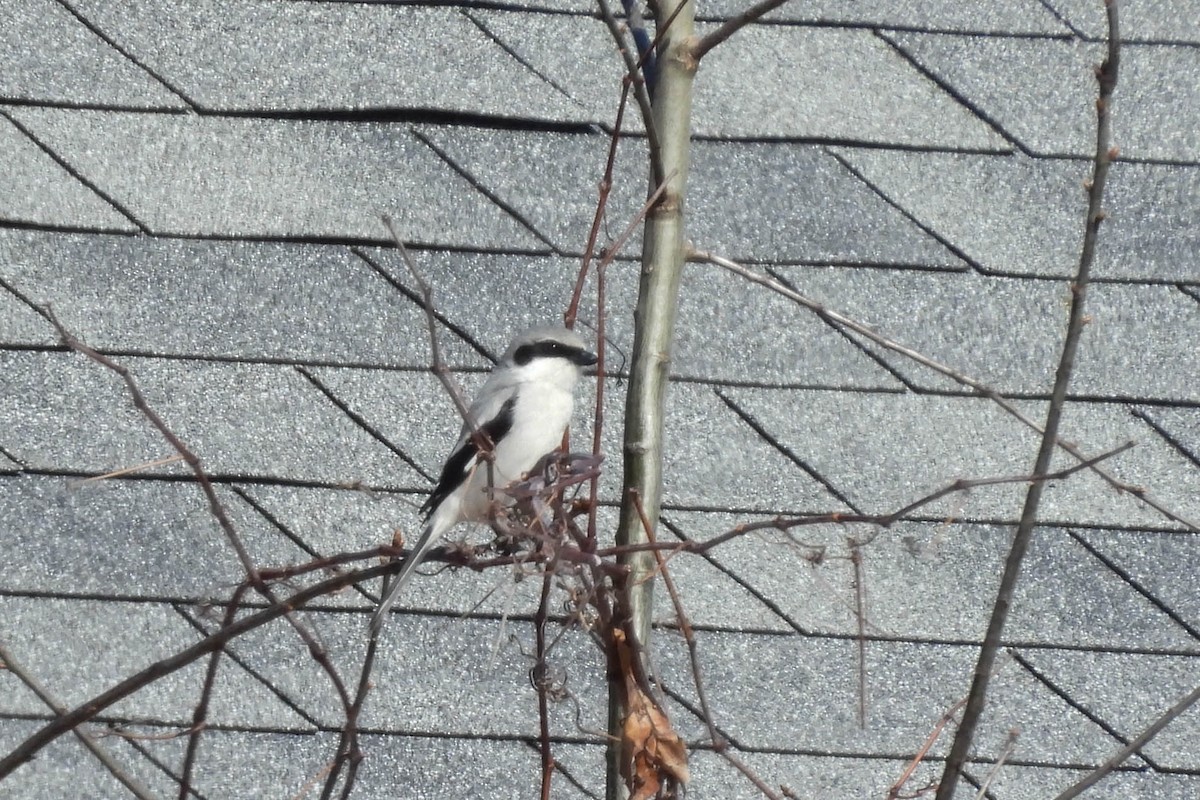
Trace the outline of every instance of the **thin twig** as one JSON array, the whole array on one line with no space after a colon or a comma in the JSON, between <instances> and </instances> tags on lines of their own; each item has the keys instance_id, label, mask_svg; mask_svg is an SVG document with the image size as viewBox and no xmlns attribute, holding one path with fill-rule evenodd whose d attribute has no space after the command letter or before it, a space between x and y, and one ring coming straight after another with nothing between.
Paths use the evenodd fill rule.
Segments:
<instances>
[{"instance_id":1,"label":"thin twig","mask_svg":"<svg viewBox=\"0 0 1200 800\"><path fill-rule=\"evenodd\" d=\"M858 662L858 692L859 696L858 711L859 727L865 730L867 717L866 611L865 579L861 543L852 537L848 537L848 545L854 574L856 634Z\"/></svg>"},{"instance_id":2,"label":"thin twig","mask_svg":"<svg viewBox=\"0 0 1200 800\"><path fill-rule=\"evenodd\" d=\"M360 746L359 733L359 721L362 709L371 686L371 675L377 654L378 638L373 636L368 639L366 652L360 670L359 680L353 703L346 714L336 757L323 790L323 796L336 786L336 775L342 763L349 762L341 796L342 800L349 800L356 782L359 767L364 757Z\"/></svg>"},{"instance_id":3,"label":"thin twig","mask_svg":"<svg viewBox=\"0 0 1200 800\"><path fill-rule=\"evenodd\" d=\"M1003 767L1014 751L1020 732L1014 728L1009 731L1004 746L997 760L991 767L979 787L974 800L985 800L989 789L999 775Z\"/></svg>"},{"instance_id":4,"label":"thin twig","mask_svg":"<svg viewBox=\"0 0 1200 800\"><path fill-rule=\"evenodd\" d=\"M235 552L251 586L269 601L276 600L270 587L265 583L218 497L212 483L199 458L172 430L148 403L131 371L126 367L83 343L66 329L47 304L42 314L55 328L66 346L113 371L123 379L134 406L160 433L189 466L208 501L210 512L224 533L227 541ZM190 731L191 740L185 754L179 798L184 800L191 790L190 778L198 748L198 740L205 728L204 718L213 689L218 656L214 656L206 677ZM343 682L331 660L312 634L290 614L285 617L307 646L313 657L330 678L345 707L349 708L350 701Z\"/></svg>"},{"instance_id":5,"label":"thin twig","mask_svg":"<svg viewBox=\"0 0 1200 800\"><path fill-rule=\"evenodd\" d=\"M284 600L275 602L258 612L245 616L228 626L221 628L187 648L169 657L157 661L47 723L0 760L0 781L33 757L46 745L147 685L187 666L204 656L224 647L232 640L303 607L313 600L365 581L372 580L397 569L398 565L381 564L360 569L348 571L300 590Z\"/></svg>"},{"instance_id":6,"label":"thin twig","mask_svg":"<svg viewBox=\"0 0 1200 800\"><path fill-rule=\"evenodd\" d=\"M118 477L139 472L146 469L162 466L184 460L181 454L177 453L173 455L116 470L99 475L92 476L79 480L79 485L107 480Z\"/></svg>"},{"instance_id":7,"label":"thin twig","mask_svg":"<svg viewBox=\"0 0 1200 800\"><path fill-rule=\"evenodd\" d=\"M715 30L698 39L691 49L691 56L698 63L712 49L728 39L740 29L779 7L789 0L761 0L741 13L729 19Z\"/></svg>"},{"instance_id":8,"label":"thin twig","mask_svg":"<svg viewBox=\"0 0 1200 800\"><path fill-rule=\"evenodd\" d=\"M1083 246L1076 276L1072 285L1072 299L1068 324L1042 437L1033 472L1037 477L1046 474L1055 450L1059 427L1078 345L1085 322L1084 308L1100 223L1105 218L1102 203L1109 166L1116 153L1110 146L1111 106L1118 75L1120 47L1116 0L1106 0L1109 27L1108 54L1096 73L1100 87L1097 103L1097 134ZM967 705L945 765L935 800L953 800L959 777L973 743L976 725L984 709L988 686L1019 577L1021 565L1032 536L1045 483L1038 480L1029 487L1020 520L1005 565L993 610L975 668Z\"/></svg>"},{"instance_id":9,"label":"thin twig","mask_svg":"<svg viewBox=\"0 0 1200 800\"><path fill-rule=\"evenodd\" d=\"M1044 434L1044 427L1029 417L1009 400L987 385L892 339L885 337L863 324L806 297L784 282L753 270L714 253L692 249L689 253L688 260L716 265L773 291L814 312L823 320L837 328L848 328L886 349L896 352L953 380L974 390L978 395L991 400L1016 419L1039 435ZM1147 493L1144 488L1120 480L1104 469L1093 467L1093 472L1119 492L1132 495L1167 518L1186 527L1194 533L1200 533L1200 524L1171 510ZM1083 461L1088 458L1082 451L1069 441L1059 438L1056 445L1078 460Z\"/></svg>"},{"instance_id":10,"label":"thin twig","mask_svg":"<svg viewBox=\"0 0 1200 800\"><path fill-rule=\"evenodd\" d=\"M551 748L549 724L548 670L546 659L546 628L550 595L554 574L553 561L543 577L539 603L534 620L535 635L536 661L533 670L534 682L538 699L539 737L539 752L541 760L541 800L551 800L551 788L555 762Z\"/></svg>"},{"instance_id":11,"label":"thin twig","mask_svg":"<svg viewBox=\"0 0 1200 800\"><path fill-rule=\"evenodd\" d=\"M45 317L55 328L65 346L110 369L123 379L135 407L159 432L190 467L209 504L209 508L237 555L247 576L257 576L257 570L248 552L237 533L198 457L167 425L148 403L129 369L85 344L68 331L55 315L51 306L47 304L42 310Z\"/></svg>"},{"instance_id":12,"label":"thin twig","mask_svg":"<svg viewBox=\"0 0 1200 800\"><path fill-rule=\"evenodd\" d=\"M752 782L762 795L770 800L785 800L777 793L759 776L727 748L716 751L746 778Z\"/></svg>"},{"instance_id":13,"label":"thin twig","mask_svg":"<svg viewBox=\"0 0 1200 800\"><path fill-rule=\"evenodd\" d=\"M1072 800L1105 777L1155 737L1161 730L1186 711L1200 699L1200 685L1190 693L1179 701L1110 759L1073 785L1056 796L1053 800Z\"/></svg>"},{"instance_id":14,"label":"thin twig","mask_svg":"<svg viewBox=\"0 0 1200 800\"><path fill-rule=\"evenodd\" d=\"M432 361L432 370L452 399L459 414L476 439L476 444L482 453L491 451L491 443L479 428L470 411L464 395L445 363L437 335L437 322L434 310L432 287L417 267L389 215L383 215L382 220L392 238L393 242L418 286L429 332Z\"/></svg>"},{"instance_id":15,"label":"thin twig","mask_svg":"<svg viewBox=\"0 0 1200 800\"><path fill-rule=\"evenodd\" d=\"M683 635L688 649L693 678L705 723L708 729L710 740L718 752L724 750L727 744L722 736L718 732L708 702L702 675L697 643L690 621L684 610L681 598L671 576L661 552L657 548L654 552L658 570L673 604L680 631ZM654 529L645 513L639 497L635 496L634 502L643 523L649 543L655 544Z\"/></svg>"},{"instance_id":16,"label":"thin twig","mask_svg":"<svg viewBox=\"0 0 1200 800\"><path fill-rule=\"evenodd\" d=\"M897 800L900 796L900 792L919 766L938 739L946 726L953 718L956 713L965 706L967 699L965 696L957 702L940 718L927 738L899 778L889 789L887 800Z\"/></svg>"},{"instance_id":17,"label":"thin twig","mask_svg":"<svg viewBox=\"0 0 1200 800\"><path fill-rule=\"evenodd\" d=\"M1036 478L1028 475L975 479L962 479L936 490L896 511L879 515L874 515L834 512L775 518L753 523L742 523L723 533L702 541L691 540L667 545L643 543L598 549L594 555L604 559L617 554L635 552L651 552L667 548L680 552L703 553L729 541L754 531L767 529L786 530L795 527L822 524L872 524L886 529L904 515L954 491L964 491L974 487L1019 483L1042 482L1064 479L1097 463L1127 450L1134 445L1130 442L1082 463Z\"/></svg>"},{"instance_id":18,"label":"thin twig","mask_svg":"<svg viewBox=\"0 0 1200 800\"><path fill-rule=\"evenodd\" d=\"M642 58L635 59L629 50L619 24L615 18L606 0L597 0L601 15L613 38L626 68L617 122L612 133L614 140L620 135L622 115L619 111L625 107L625 95L632 90L642 118L647 141L648 156L651 167L652 182L656 185L663 181L663 171L660 154L660 146L649 93L646 83L639 73Z\"/></svg>"}]
</instances>

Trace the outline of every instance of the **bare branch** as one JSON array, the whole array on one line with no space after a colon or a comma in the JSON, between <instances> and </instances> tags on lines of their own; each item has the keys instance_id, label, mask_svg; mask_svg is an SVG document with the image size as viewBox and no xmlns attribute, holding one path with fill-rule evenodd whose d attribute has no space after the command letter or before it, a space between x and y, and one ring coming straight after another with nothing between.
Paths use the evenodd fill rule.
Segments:
<instances>
[{"instance_id":1,"label":"bare branch","mask_svg":"<svg viewBox=\"0 0 1200 800\"><path fill-rule=\"evenodd\" d=\"M434 309L432 288L415 264L409 253L390 216L384 215L382 220L387 229L419 289L430 338L432 365L432 369L453 401L459 414L476 439L477 446L487 445L486 449L480 447L480 452L490 452L492 448L484 433L480 431L470 412L462 390L455 382L443 358L437 334L437 323Z\"/></svg>"},{"instance_id":2,"label":"bare branch","mask_svg":"<svg viewBox=\"0 0 1200 800\"><path fill-rule=\"evenodd\" d=\"M741 13L729 19L715 30L697 40L691 50L691 56L698 63L712 49L728 39L741 28L755 21L771 11L784 5L788 0L761 0Z\"/></svg>"},{"instance_id":3,"label":"bare branch","mask_svg":"<svg viewBox=\"0 0 1200 800\"><path fill-rule=\"evenodd\" d=\"M867 326L804 296L779 280L755 271L714 253L692 249L688 255L690 261L714 264L773 291L816 313L819 317L835 327L848 329L887 349L900 354L943 375L993 401L1005 411L1039 435L1044 433L1044 427L1029 417L1009 400L987 385L923 354L907 346L881 335ZM1131 494L1167 518L1186 527L1194 533L1200 533L1200 524L1171 510L1151 496L1144 488L1120 480L1104 469L1093 466L1092 471L1120 493ZM1079 461L1090 460L1074 444L1059 437L1056 445Z\"/></svg>"},{"instance_id":4,"label":"bare branch","mask_svg":"<svg viewBox=\"0 0 1200 800\"><path fill-rule=\"evenodd\" d=\"M1084 308L1100 223L1103 219L1102 200L1110 163L1116 152L1110 148L1111 103L1118 77L1120 45L1116 0L1106 0L1109 30L1107 57L1098 69L1097 133L1083 247L1077 272L1073 285L1068 324L1042 437L1033 472L1035 476L1046 475L1056 446L1058 429L1079 342L1084 325ZM993 610L977 661L965 711L946 762L935 800L953 800L961 771L973 743L975 728L985 706L988 686L1019 577L1021 565L1035 527L1044 482L1038 481L1030 485L1020 520L1005 565Z\"/></svg>"},{"instance_id":5,"label":"bare branch","mask_svg":"<svg viewBox=\"0 0 1200 800\"><path fill-rule=\"evenodd\" d=\"M1054 800L1072 800L1105 777L1156 736L1161 730L1186 711L1200 699L1200 685L1190 693L1179 701L1110 759L1078 782L1055 797Z\"/></svg>"},{"instance_id":6,"label":"bare branch","mask_svg":"<svg viewBox=\"0 0 1200 800\"><path fill-rule=\"evenodd\" d=\"M34 757L47 744L147 685L187 666L200 658L224 647L231 641L248 632L289 614L315 599L367 580L378 578L398 568L395 564L381 564L340 574L300 590L284 600L274 602L265 608L218 630L191 646L169 657L157 661L46 724L0 760L0 780L4 779L18 767Z\"/></svg>"},{"instance_id":7,"label":"bare branch","mask_svg":"<svg viewBox=\"0 0 1200 800\"><path fill-rule=\"evenodd\" d=\"M897 800L900 796L900 792L919 766L937 740L948 723L953 719L955 714L966 705L967 698L963 697L950 708L939 720L923 744L900 777L889 789L886 800Z\"/></svg>"},{"instance_id":8,"label":"bare branch","mask_svg":"<svg viewBox=\"0 0 1200 800\"><path fill-rule=\"evenodd\" d=\"M619 24L615 18L606 0L597 0L601 15L615 42L626 68L617 119L612 135L614 146L621 133L623 110L628 92L632 91L642 117L651 168L652 182L657 185L664 180L658 135L647 85L640 73L641 64L645 61L646 55L635 59L629 50ZM654 53L652 48L647 51L647 55Z\"/></svg>"},{"instance_id":9,"label":"bare branch","mask_svg":"<svg viewBox=\"0 0 1200 800\"><path fill-rule=\"evenodd\" d=\"M72 730L82 743L112 775L136 797L140 800L155 800L156 795L123 769L109 751L78 726ZM0 669L6 670L15 676L23 683L49 708L58 715L66 714L68 709L60 704L40 682L20 664L12 653L0 642Z\"/></svg>"}]
</instances>

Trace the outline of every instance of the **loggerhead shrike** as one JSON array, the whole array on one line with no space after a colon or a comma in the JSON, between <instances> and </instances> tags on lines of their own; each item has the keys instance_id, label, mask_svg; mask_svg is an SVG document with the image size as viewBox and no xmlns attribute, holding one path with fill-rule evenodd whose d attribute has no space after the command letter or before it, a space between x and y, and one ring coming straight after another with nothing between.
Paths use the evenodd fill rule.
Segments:
<instances>
[{"instance_id":1,"label":"loggerhead shrike","mask_svg":"<svg viewBox=\"0 0 1200 800\"><path fill-rule=\"evenodd\" d=\"M511 343L469 407L470 417L493 444L492 480L497 489L514 482L560 445L565 429L573 414L574 389L584 366L595 364L598 358L586 349L584 341L571 330L558 327L538 327L520 334ZM437 483L421 508L426 521L421 534L403 566L387 590L370 624L371 635L377 634L393 604L426 553L439 542L444 534L461 521L487 521L490 504L487 465L478 458L478 450L469 425L465 421L459 438L444 465Z\"/></svg>"}]
</instances>

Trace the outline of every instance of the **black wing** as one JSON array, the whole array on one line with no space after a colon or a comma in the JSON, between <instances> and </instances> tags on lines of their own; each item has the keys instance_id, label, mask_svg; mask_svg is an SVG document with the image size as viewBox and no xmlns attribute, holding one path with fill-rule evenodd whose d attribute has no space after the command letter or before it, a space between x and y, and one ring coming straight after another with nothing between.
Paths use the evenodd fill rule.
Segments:
<instances>
[{"instance_id":1,"label":"black wing","mask_svg":"<svg viewBox=\"0 0 1200 800\"><path fill-rule=\"evenodd\" d=\"M460 486L470 473L478 450L473 436L467 435L459 446L448 458L443 467L437 482L420 510L426 520L445 498ZM501 407L495 417L480 426L480 430L488 436L495 448L511 429L513 421L513 410L518 396L514 393Z\"/></svg>"}]
</instances>

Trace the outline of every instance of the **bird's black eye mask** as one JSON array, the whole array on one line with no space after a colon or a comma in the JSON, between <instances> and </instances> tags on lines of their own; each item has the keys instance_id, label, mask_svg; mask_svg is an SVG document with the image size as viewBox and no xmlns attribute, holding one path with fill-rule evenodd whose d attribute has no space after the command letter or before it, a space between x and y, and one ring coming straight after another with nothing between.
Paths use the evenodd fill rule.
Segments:
<instances>
[{"instance_id":1,"label":"bird's black eye mask","mask_svg":"<svg viewBox=\"0 0 1200 800\"><path fill-rule=\"evenodd\" d=\"M513 357L514 363L518 366L524 366L530 363L534 358L562 358L580 366L588 366L596 363L596 356L584 349L553 340L545 340L523 345L516 350Z\"/></svg>"}]
</instances>

